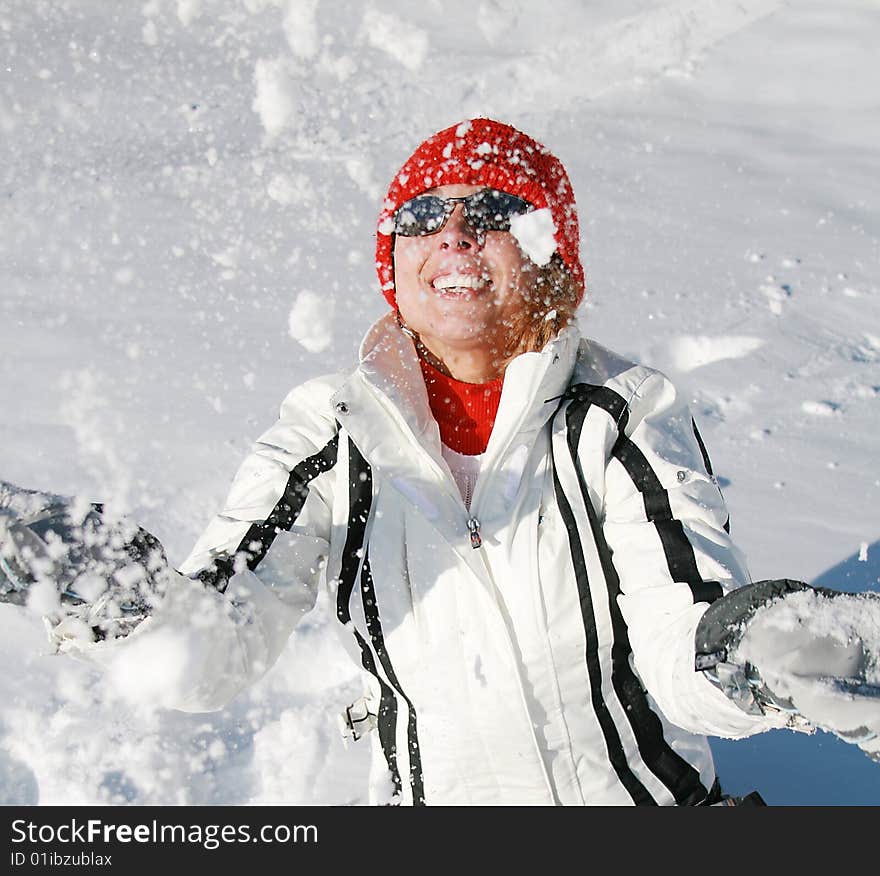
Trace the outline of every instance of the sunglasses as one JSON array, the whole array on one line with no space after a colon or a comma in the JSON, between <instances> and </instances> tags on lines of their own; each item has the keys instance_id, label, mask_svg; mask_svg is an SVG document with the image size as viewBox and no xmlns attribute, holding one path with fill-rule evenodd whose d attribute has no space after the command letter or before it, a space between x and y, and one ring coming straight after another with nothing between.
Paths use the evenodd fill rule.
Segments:
<instances>
[{"instance_id":1,"label":"sunglasses","mask_svg":"<svg viewBox=\"0 0 880 876\"><path fill-rule=\"evenodd\" d=\"M394 215L394 232L402 236L412 237L434 234L443 228L459 202L463 204L464 219L475 232L496 231L509 231L511 217L524 214L535 209L531 203L519 197L494 189L484 189L467 196L445 198L435 195L425 194L414 197L400 206Z\"/></svg>"}]
</instances>

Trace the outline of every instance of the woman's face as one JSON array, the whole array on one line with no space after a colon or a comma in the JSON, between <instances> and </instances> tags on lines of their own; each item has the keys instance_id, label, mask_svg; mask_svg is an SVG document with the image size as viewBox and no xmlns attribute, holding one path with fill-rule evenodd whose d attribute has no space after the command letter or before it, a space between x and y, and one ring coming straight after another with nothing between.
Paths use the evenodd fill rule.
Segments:
<instances>
[{"instance_id":1,"label":"woman's face","mask_svg":"<svg viewBox=\"0 0 880 876\"><path fill-rule=\"evenodd\" d=\"M464 220L462 203L458 204L442 229L434 234L416 237L395 236L394 263L396 299L403 320L437 356L479 348L503 355L511 319L527 306L520 291L534 283L536 266L523 252L511 233L501 231L475 232ZM481 190L484 186L455 184L437 187L428 192L443 197L462 197Z\"/></svg>"}]
</instances>

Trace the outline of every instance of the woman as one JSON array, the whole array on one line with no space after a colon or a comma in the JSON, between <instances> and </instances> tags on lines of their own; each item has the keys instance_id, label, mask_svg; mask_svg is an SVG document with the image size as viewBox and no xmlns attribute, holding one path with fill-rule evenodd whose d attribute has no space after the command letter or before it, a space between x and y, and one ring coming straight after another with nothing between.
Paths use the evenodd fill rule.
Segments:
<instances>
[{"instance_id":1,"label":"woman","mask_svg":"<svg viewBox=\"0 0 880 876\"><path fill-rule=\"evenodd\" d=\"M391 183L378 223L376 265L391 311L369 330L352 374L317 378L293 390L235 479L223 510L207 527L158 607L129 608L136 618L152 613L130 636L94 644L66 619L52 632L59 646L106 662L145 642L173 634L186 640L182 666L169 683L168 705L193 711L217 709L270 667L323 585L332 589L343 640L364 672L365 696L345 710L348 733L373 739L372 800L410 804L700 804L720 799L706 734L735 737L804 722L793 702L773 694L752 666L735 662L739 626L770 601L806 590L798 582L750 582L742 556L729 539L725 505L688 407L665 377L580 337L573 316L584 290L574 198L563 165L536 141L506 124L478 118L436 133L416 150ZM855 644L825 658L823 674L864 675L870 653ZM89 614L85 600L86 627L99 633L105 621Z\"/></svg>"}]
</instances>

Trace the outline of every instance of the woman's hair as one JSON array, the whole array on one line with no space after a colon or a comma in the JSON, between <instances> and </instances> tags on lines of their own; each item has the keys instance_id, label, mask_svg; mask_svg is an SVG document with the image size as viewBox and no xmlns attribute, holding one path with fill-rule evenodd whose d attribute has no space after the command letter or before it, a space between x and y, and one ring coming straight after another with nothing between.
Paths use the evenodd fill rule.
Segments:
<instances>
[{"instance_id":1,"label":"woman's hair","mask_svg":"<svg viewBox=\"0 0 880 876\"><path fill-rule=\"evenodd\" d=\"M559 254L555 251L547 265L535 267L533 284L528 285L522 292L525 306L514 317L509 327L508 342L505 358L514 356L524 352L540 351L561 330L574 321L575 313L585 291L569 270Z\"/></svg>"}]
</instances>

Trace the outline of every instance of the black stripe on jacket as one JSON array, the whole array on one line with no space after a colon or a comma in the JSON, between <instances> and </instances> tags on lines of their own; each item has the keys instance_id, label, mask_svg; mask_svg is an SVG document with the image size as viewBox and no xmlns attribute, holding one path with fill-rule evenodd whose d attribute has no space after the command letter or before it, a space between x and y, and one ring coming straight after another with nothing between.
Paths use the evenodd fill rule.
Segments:
<instances>
[{"instance_id":1,"label":"black stripe on jacket","mask_svg":"<svg viewBox=\"0 0 880 876\"><path fill-rule=\"evenodd\" d=\"M368 555L362 567L361 580L362 601L368 629L375 651L389 681L407 705L409 717L407 731L410 772L410 782L413 798L413 805L425 805L425 799L421 761L417 730L417 718L414 706L403 690L396 676L384 641Z\"/></svg>"},{"instance_id":2,"label":"black stripe on jacket","mask_svg":"<svg viewBox=\"0 0 880 876\"><path fill-rule=\"evenodd\" d=\"M673 516L667 492L642 451L625 433L629 415L627 402L619 394L607 387L587 384L576 384L569 389L567 396L573 399L572 405L594 405L604 410L617 423L618 437L611 453L623 466L642 498L647 520L653 524L659 536L671 578L674 582L687 584L691 591L694 603L712 602L724 594L718 582L703 580L697 566L695 553L681 522Z\"/></svg>"},{"instance_id":3,"label":"black stripe on jacket","mask_svg":"<svg viewBox=\"0 0 880 876\"><path fill-rule=\"evenodd\" d=\"M707 473L717 486L710 458L700 433L697 427L696 421L692 418L692 426L694 435L699 447ZM730 531L730 523L729 516L723 525L724 530L729 533ZM718 488L720 493L720 485Z\"/></svg>"},{"instance_id":4,"label":"black stripe on jacket","mask_svg":"<svg viewBox=\"0 0 880 876\"><path fill-rule=\"evenodd\" d=\"M265 520L251 524L234 553L215 558L211 567L198 573L196 577L205 584L221 592L225 592L230 579L235 572L235 557L241 554L247 557L247 567L254 571L267 553L278 533L290 530L301 512L308 496L311 481L334 467L338 459L338 431L322 449L299 463L291 470L283 493Z\"/></svg>"},{"instance_id":5,"label":"black stripe on jacket","mask_svg":"<svg viewBox=\"0 0 880 876\"><path fill-rule=\"evenodd\" d=\"M403 787L397 755L397 740L398 694L406 702L408 710L407 736L408 740L409 779L414 805L424 805L425 799L415 709L401 687L394 671L384 640L366 546L366 528L372 504L372 469L349 437L348 443L349 465L349 520L337 592L337 617L342 624L351 624L350 602L355 584L359 576L363 610L372 647L357 630L352 627L361 652L362 665L378 682L380 689L378 728L380 742L395 790L395 795L399 795ZM388 681L381 677L377 659Z\"/></svg>"},{"instance_id":6,"label":"black stripe on jacket","mask_svg":"<svg viewBox=\"0 0 880 876\"><path fill-rule=\"evenodd\" d=\"M700 779L699 772L671 748L665 740L661 721L651 708L643 686L631 668L630 659L632 651L625 622L616 599L621 594L619 578L596 511L589 494L578 454L578 446L583 424L590 407L594 404L607 412L622 431L626 421L624 399L606 387L595 387L596 393L583 392L566 410L567 439L605 580L608 606L612 624L612 684L632 728L642 760L651 771L669 790L678 805L693 805L706 799L708 792Z\"/></svg>"},{"instance_id":7,"label":"black stripe on jacket","mask_svg":"<svg viewBox=\"0 0 880 876\"><path fill-rule=\"evenodd\" d=\"M372 484L371 469L349 437L348 443L349 465L349 517L337 590L337 618L343 625L350 625L360 650L362 667L377 679L380 689L380 698L378 720L378 731L380 743L393 784L395 797L401 793L402 785L397 759L396 729L397 721L397 699L393 691L380 675L372 652L366 640L351 623L350 600L361 564L366 532L366 526L372 502Z\"/></svg>"},{"instance_id":8,"label":"black stripe on jacket","mask_svg":"<svg viewBox=\"0 0 880 876\"><path fill-rule=\"evenodd\" d=\"M596 623L592 605L591 591L582 544L573 512L559 480L555 460L551 451L554 486L558 505L568 534L571 559L575 574L578 591L585 638L585 658L590 690L591 702L604 738L610 762L620 781L636 805L656 805L656 801L631 769L617 728L602 695L602 673L598 653L598 643Z\"/></svg>"}]
</instances>

